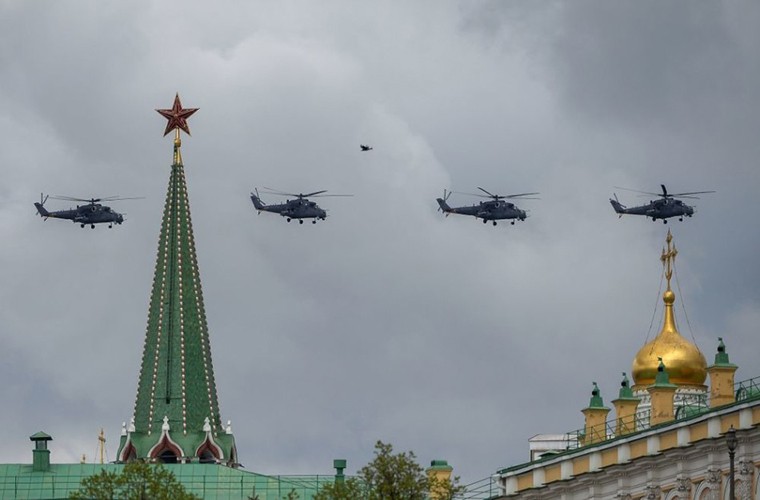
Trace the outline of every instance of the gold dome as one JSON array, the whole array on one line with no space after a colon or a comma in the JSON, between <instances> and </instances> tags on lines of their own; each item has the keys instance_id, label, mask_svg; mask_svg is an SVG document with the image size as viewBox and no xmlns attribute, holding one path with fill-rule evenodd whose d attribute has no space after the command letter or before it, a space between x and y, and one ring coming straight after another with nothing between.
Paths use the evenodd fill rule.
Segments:
<instances>
[{"instance_id":1,"label":"gold dome","mask_svg":"<svg viewBox=\"0 0 760 500\"><path fill-rule=\"evenodd\" d=\"M672 235L668 232L667 241L668 251L663 250L661 259L666 267L667 289L663 295L663 300L665 304L665 312L663 326L657 337L643 346L636 355L633 362L632 373L635 385L634 390L642 389L654 383L659 363L658 357L662 358L670 379L670 383L682 386L703 387L707 374L707 364L704 356L696 345L681 336L676 327L673 306L675 295L670 286L670 281L672 274L672 263L677 253L675 247L671 247Z\"/></svg>"}]
</instances>

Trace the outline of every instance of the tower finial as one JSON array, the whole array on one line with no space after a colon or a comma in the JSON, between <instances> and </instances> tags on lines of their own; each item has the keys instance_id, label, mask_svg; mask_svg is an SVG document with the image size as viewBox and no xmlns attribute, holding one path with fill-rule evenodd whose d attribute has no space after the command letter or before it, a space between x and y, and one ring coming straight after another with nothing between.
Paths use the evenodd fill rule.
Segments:
<instances>
[{"instance_id":1,"label":"tower finial","mask_svg":"<svg viewBox=\"0 0 760 500\"><path fill-rule=\"evenodd\" d=\"M665 268L665 275L667 282L667 291L671 291L671 280L673 272L673 265L678 252L674 244L671 245L673 238L669 229L666 237L667 251L663 248L662 254L660 258Z\"/></svg>"},{"instance_id":2,"label":"tower finial","mask_svg":"<svg viewBox=\"0 0 760 500\"><path fill-rule=\"evenodd\" d=\"M173 105L171 109L155 109L158 113L167 118L168 122L165 129L164 136L168 135L171 131L176 130L174 142L174 164L180 165L182 162L180 150L181 144L180 129L191 136L189 127L186 120L200 108L182 108L181 101L177 92Z\"/></svg>"}]
</instances>

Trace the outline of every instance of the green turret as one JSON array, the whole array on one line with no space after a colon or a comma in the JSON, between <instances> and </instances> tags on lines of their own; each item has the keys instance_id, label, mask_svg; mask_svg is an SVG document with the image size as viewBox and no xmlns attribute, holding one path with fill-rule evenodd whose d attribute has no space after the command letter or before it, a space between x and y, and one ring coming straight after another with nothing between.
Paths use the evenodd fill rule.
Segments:
<instances>
[{"instance_id":1,"label":"green turret","mask_svg":"<svg viewBox=\"0 0 760 500\"><path fill-rule=\"evenodd\" d=\"M237 464L237 454L230 426L222 428L212 363L208 331L190 214L186 182L181 153L180 129L190 132L185 119L197 110L182 108L177 95L172 110L156 110L170 120L167 132L175 129L174 156L160 232L157 258L151 294L147 328L133 419L123 430L117 460L148 459L165 462L197 462Z\"/></svg>"}]
</instances>

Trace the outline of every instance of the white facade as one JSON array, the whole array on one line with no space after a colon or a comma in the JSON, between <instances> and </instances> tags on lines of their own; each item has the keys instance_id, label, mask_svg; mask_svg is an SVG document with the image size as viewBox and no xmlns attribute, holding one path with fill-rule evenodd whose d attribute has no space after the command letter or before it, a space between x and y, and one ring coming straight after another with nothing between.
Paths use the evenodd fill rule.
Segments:
<instances>
[{"instance_id":1,"label":"white facade","mask_svg":"<svg viewBox=\"0 0 760 500\"><path fill-rule=\"evenodd\" d=\"M744 500L760 499L760 400L756 400L714 410L698 417L671 423L621 438L586 447L552 458L507 469L496 475L505 499L537 499L584 500L594 499L663 500L686 499L693 500L728 500L729 456L725 438L721 432L729 422L737 428L738 446L735 453L735 497ZM582 472L578 472L577 465L580 461L584 464ZM614 457L613 463L604 464Z\"/></svg>"}]
</instances>

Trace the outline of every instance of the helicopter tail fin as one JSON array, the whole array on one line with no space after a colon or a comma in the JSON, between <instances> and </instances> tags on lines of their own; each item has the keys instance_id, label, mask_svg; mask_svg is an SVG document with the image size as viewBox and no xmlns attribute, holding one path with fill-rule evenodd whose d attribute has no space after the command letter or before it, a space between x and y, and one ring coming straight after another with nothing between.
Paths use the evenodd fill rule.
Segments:
<instances>
[{"instance_id":1,"label":"helicopter tail fin","mask_svg":"<svg viewBox=\"0 0 760 500\"><path fill-rule=\"evenodd\" d=\"M40 216L45 218L49 217L50 213L45 209L42 203L35 202L34 204Z\"/></svg>"},{"instance_id":2,"label":"helicopter tail fin","mask_svg":"<svg viewBox=\"0 0 760 500\"><path fill-rule=\"evenodd\" d=\"M448 199L452 193L444 188L443 194L443 198L437 198L436 200L439 205L439 210L443 212L447 217L452 211L451 207L447 203Z\"/></svg>"},{"instance_id":3,"label":"helicopter tail fin","mask_svg":"<svg viewBox=\"0 0 760 500\"><path fill-rule=\"evenodd\" d=\"M615 195L615 199L611 199L609 200L615 212L621 216L626 213L626 207L623 205L618 201L616 196Z\"/></svg>"},{"instance_id":4,"label":"helicopter tail fin","mask_svg":"<svg viewBox=\"0 0 760 500\"><path fill-rule=\"evenodd\" d=\"M451 212L451 208L446 202L443 198L437 198L436 201L438 202L439 206L439 210L446 214L447 215Z\"/></svg>"},{"instance_id":5,"label":"helicopter tail fin","mask_svg":"<svg viewBox=\"0 0 760 500\"><path fill-rule=\"evenodd\" d=\"M259 193L253 194L255 193L251 193L251 199L254 205L257 210L263 210L266 205L267 204L263 203L257 195Z\"/></svg>"}]
</instances>

